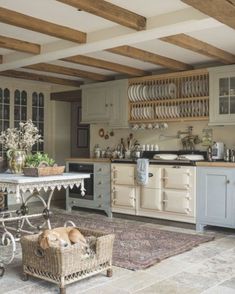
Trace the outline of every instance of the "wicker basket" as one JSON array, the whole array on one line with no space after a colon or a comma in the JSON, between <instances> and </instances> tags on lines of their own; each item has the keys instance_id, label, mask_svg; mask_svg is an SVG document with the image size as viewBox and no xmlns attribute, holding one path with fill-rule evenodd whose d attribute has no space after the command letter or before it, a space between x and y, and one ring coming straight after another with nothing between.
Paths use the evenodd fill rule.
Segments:
<instances>
[{"instance_id":1,"label":"wicker basket","mask_svg":"<svg viewBox=\"0 0 235 294\"><path fill-rule=\"evenodd\" d=\"M23 172L25 176L37 177L44 176L48 176L64 174L63 173L65 169L65 166L55 166L53 167L43 167L33 168L27 167L23 168Z\"/></svg>"},{"instance_id":2,"label":"wicker basket","mask_svg":"<svg viewBox=\"0 0 235 294\"><path fill-rule=\"evenodd\" d=\"M114 235L95 231L82 228L78 228L85 237L92 236L96 236L95 254L85 259L82 253L82 249L74 245L67 247L59 248L61 247L52 247L45 250L39 249L38 242L38 234L25 236L21 238L23 268L24 280L27 280L28 276L29 275L58 284L60 288L60 293L65 293L65 285L75 282L103 271L107 271L107 276L112 277L112 258Z\"/></svg>"}]
</instances>

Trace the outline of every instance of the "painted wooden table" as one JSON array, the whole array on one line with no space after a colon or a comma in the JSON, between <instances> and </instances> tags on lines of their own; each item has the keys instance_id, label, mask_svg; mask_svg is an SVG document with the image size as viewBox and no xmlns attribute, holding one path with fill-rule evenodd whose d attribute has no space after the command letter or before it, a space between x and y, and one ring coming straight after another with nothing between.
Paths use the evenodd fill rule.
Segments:
<instances>
[{"instance_id":1,"label":"painted wooden table","mask_svg":"<svg viewBox=\"0 0 235 294\"><path fill-rule=\"evenodd\" d=\"M16 197L17 209L0 212L0 246L11 246L11 254L7 258L0 256L0 277L4 275L5 270L4 265L11 263L15 255L16 245L16 241L19 241L22 232L30 233L34 233L46 227L51 229L50 218L51 213L50 208L52 196L55 189L69 188L73 188L74 186L81 187L81 191L85 196L84 179L90 177L90 174L66 173L57 176L35 177L27 177L23 175L0 173L0 191L7 193L9 197ZM42 212L38 213L29 213L29 209L28 205L31 199L35 198L42 202L43 208ZM35 225L30 221L34 218L40 218L41 216L43 223ZM25 225L27 225L28 229L25 229Z\"/></svg>"}]
</instances>

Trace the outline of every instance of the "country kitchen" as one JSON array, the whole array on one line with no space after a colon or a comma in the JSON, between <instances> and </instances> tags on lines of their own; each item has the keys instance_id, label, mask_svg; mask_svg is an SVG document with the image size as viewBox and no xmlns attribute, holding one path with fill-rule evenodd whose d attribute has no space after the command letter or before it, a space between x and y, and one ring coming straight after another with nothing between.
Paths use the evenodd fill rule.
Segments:
<instances>
[{"instance_id":1,"label":"country kitchen","mask_svg":"<svg viewBox=\"0 0 235 294\"><path fill-rule=\"evenodd\" d=\"M95 293L167 293L198 293L213 294L235 293L235 37L235 0L107 0L44 0L40 1L18 0L0 0L0 293Z\"/></svg>"}]
</instances>

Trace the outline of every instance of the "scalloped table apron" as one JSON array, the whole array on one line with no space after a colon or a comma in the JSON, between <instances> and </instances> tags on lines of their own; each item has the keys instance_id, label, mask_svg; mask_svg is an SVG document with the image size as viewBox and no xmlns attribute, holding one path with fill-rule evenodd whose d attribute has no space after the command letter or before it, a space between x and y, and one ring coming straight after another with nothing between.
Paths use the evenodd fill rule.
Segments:
<instances>
[{"instance_id":1,"label":"scalloped table apron","mask_svg":"<svg viewBox=\"0 0 235 294\"><path fill-rule=\"evenodd\" d=\"M0 258L0 277L4 275L5 270L4 265L11 263L15 255L16 245L16 241L19 241L22 232L31 233L35 233L35 230L39 230L45 227L51 229L50 218L51 213L50 206L53 193L55 189L68 188L72 188L75 186L80 187L82 195L85 195L84 179L90 177L90 174L66 173L56 176L34 177L27 177L23 175L0 173L0 191L8 193L8 195L16 198L16 202L19 207L15 210L9 210L0 212L0 246L11 246L11 254L8 256ZM41 213L29 214L28 203L33 197L35 197L42 202L43 210ZM31 218L43 217L44 223L40 226L34 226L30 221ZM23 228L26 223L32 230L30 231ZM12 233L12 230L16 232L15 237ZM46 197L42 196L43 191ZM12 226L9 226L11 222Z\"/></svg>"}]
</instances>

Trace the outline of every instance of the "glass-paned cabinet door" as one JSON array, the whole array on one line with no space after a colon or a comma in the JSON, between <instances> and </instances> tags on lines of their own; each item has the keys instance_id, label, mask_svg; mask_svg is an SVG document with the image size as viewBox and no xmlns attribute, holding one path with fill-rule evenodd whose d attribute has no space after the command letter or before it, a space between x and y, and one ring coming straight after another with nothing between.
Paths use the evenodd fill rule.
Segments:
<instances>
[{"instance_id":1,"label":"glass-paned cabinet door","mask_svg":"<svg viewBox=\"0 0 235 294\"><path fill-rule=\"evenodd\" d=\"M14 127L18 127L20 122L26 122L27 118L27 92L23 90L23 91L16 89L14 93Z\"/></svg>"},{"instance_id":2,"label":"glass-paned cabinet door","mask_svg":"<svg viewBox=\"0 0 235 294\"><path fill-rule=\"evenodd\" d=\"M235 125L235 65L230 65L228 66L215 67L209 69L210 85L210 117L209 117L211 125Z\"/></svg>"},{"instance_id":3,"label":"glass-paned cabinet door","mask_svg":"<svg viewBox=\"0 0 235 294\"><path fill-rule=\"evenodd\" d=\"M0 132L5 130L10 127L10 92L8 88L2 89L4 88L0 88ZM4 153L4 151L1 145L0 146L0 155L1 157Z\"/></svg>"},{"instance_id":4,"label":"glass-paned cabinet door","mask_svg":"<svg viewBox=\"0 0 235 294\"><path fill-rule=\"evenodd\" d=\"M33 92L32 97L32 120L39 130L39 132L43 140L44 134L44 116L45 98L43 93L41 93ZM41 153L44 149L44 145L43 142L42 142L35 144L33 147L33 152L40 151Z\"/></svg>"},{"instance_id":5,"label":"glass-paned cabinet door","mask_svg":"<svg viewBox=\"0 0 235 294\"><path fill-rule=\"evenodd\" d=\"M227 115L231 114L235 114L235 75L234 77L230 77L222 78L219 79L219 113L220 115L227 114Z\"/></svg>"}]
</instances>

